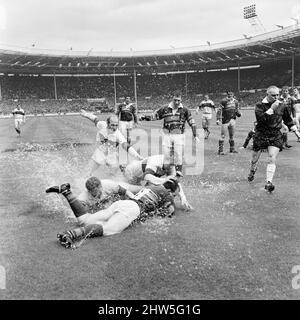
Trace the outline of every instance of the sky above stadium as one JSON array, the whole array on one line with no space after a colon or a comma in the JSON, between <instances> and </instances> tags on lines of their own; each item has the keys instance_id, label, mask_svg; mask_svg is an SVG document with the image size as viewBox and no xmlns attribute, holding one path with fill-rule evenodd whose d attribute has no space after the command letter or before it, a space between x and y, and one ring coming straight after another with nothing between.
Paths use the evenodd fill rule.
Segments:
<instances>
[{"instance_id":1,"label":"sky above stadium","mask_svg":"<svg viewBox=\"0 0 300 320\"><path fill-rule=\"evenodd\" d=\"M83 51L120 51L162 49L166 49L202 45L208 42L215 43L243 38L243 34L254 35L254 29L247 20L243 20L243 8L256 2L249 0L229 0L225 1L215 0L92 0L0 0L0 44L14 45L44 49ZM291 17L300 19L300 0L259 0L256 4L256 12L266 31L271 31L277 29L276 25L287 26L297 23Z\"/></svg>"}]
</instances>

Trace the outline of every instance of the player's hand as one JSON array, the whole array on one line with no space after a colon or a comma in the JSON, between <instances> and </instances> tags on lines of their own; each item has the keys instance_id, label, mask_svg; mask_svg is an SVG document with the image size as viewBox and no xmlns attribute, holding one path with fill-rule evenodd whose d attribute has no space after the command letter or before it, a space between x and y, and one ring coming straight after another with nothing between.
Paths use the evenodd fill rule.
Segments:
<instances>
[{"instance_id":1,"label":"player's hand","mask_svg":"<svg viewBox=\"0 0 300 320\"><path fill-rule=\"evenodd\" d=\"M195 136L197 137L194 137L194 139L196 143L200 143L200 141L199 137Z\"/></svg>"},{"instance_id":2,"label":"player's hand","mask_svg":"<svg viewBox=\"0 0 300 320\"><path fill-rule=\"evenodd\" d=\"M279 100L276 100L271 106L271 107L273 110L274 111L278 108L281 103Z\"/></svg>"},{"instance_id":3,"label":"player's hand","mask_svg":"<svg viewBox=\"0 0 300 320\"><path fill-rule=\"evenodd\" d=\"M221 120L217 120L216 123L218 125L220 125L221 122L219 121Z\"/></svg>"},{"instance_id":4,"label":"player's hand","mask_svg":"<svg viewBox=\"0 0 300 320\"><path fill-rule=\"evenodd\" d=\"M83 109L80 110L80 115L84 117L86 117L88 113L88 112Z\"/></svg>"},{"instance_id":5,"label":"player's hand","mask_svg":"<svg viewBox=\"0 0 300 320\"><path fill-rule=\"evenodd\" d=\"M189 204L190 203L186 200L188 199L183 199L181 202L181 204L183 207L185 211L191 211L195 209Z\"/></svg>"}]
</instances>

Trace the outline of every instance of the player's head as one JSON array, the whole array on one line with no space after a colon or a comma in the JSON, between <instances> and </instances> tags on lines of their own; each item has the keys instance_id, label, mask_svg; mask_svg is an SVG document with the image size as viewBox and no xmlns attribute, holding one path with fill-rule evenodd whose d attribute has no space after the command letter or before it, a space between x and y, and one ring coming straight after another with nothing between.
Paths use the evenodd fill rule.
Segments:
<instances>
[{"instance_id":1,"label":"player's head","mask_svg":"<svg viewBox=\"0 0 300 320\"><path fill-rule=\"evenodd\" d=\"M289 87L287 86L283 86L282 89L282 95L284 96L288 96L289 92Z\"/></svg>"},{"instance_id":2,"label":"player's head","mask_svg":"<svg viewBox=\"0 0 300 320\"><path fill-rule=\"evenodd\" d=\"M17 105L17 109L20 110L21 108L21 104L19 102Z\"/></svg>"},{"instance_id":3,"label":"player's head","mask_svg":"<svg viewBox=\"0 0 300 320\"><path fill-rule=\"evenodd\" d=\"M294 95L298 95L299 93L299 91L297 87L294 87L293 89L293 93Z\"/></svg>"},{"instance_id":4,"label":"player's head","mask_svg":"<svg viewBox=\"0 0 300 320\"><path fill-rule=\"evenodd\" d=\"M118 127L119 123L118 118L116 115L111 115L111 116L107 118L107 123L108 129L113 130L111 131L116 131Z\"/></svg>"},{"instance_id":5,"label":"player's head","mask_svg":"<svg viewBox=\"0 0 300 320\"><path fill-rule=\"evenodd\" d=\"M179 190L179 186L178 182L176 178L172 178L168 180L164 183L163 184L164 187L171 192L174 193Z\"/></svg>"},{"instance_id":6,"label":"player's head","mask_svg":"<svg viewBox=\"0 0 300 320\"><path fill-rule=\"evenodd\" d=\"M175 91L173 97L173 102L175 106L179 106L182 100L181 93L179 91Z\"/></svg>"},{"instance_id":7,"label":"player's head","mask_svg":"<svg viewBox=\"0 0 300 320\"><path fill-rule=\"evenodd\" d=\"M205 101L209 100L209 95L207 94L204 95L204 100L207 100Z\"/></svg>"},{"instance_id":8,"label":"player's head","mask_svg":"<svg viewBox=\"0 0 300 320\"><path fill-rule=\"evenodd\" d=\"M126 96L125 99L125 103L128 104L132 101L131 100L130 96Z\"/></svg>"},{"instance_id":9,"label":"player's head","mask_svg":"<svg viewBox=\"0 0 300 320\"><path fill-rule=\"evenodd\" d=\"M269 88L268 86L267 93L267 100L272 103L272 102L276 101L279 97L279 88L276 86L270 86Z\"/></svg>"},{"instance_id":10,"label":"player's head","mask_svg":"<svg viewBox=\"0 0 300 320\"><path fill-rule=\"evenodd\" d=\"M85 183L86 188L90 194L94 197L100 197L102 193L102 188L101 181L96 177L93 176L88 179L87 178L86 185Z\"/></svg>"},{"instance_id":11,"label":"player's head","mask_svg":"<svg viewBox=\"0 0 300 320\"><path fill-rule=\"evenodd\" d=\"M234 97L234 93L231 91L227 91L227 97L230 99Z\"/></svg>"}]
</instances>

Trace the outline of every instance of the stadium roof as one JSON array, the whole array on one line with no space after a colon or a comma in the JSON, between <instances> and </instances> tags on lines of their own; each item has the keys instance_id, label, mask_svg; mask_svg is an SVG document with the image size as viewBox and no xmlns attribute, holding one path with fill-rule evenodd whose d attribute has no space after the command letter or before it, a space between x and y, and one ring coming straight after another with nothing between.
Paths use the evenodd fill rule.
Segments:
<instances>
[{"instance_id":1,"label":"stadium roof","mask_svg":"<svg viewBox=\"0 0 300 320\"><path fill-rule=\"evenodd\" d=\"M137 72L148 73L190 70L203 70L213 68L227 67L241 65L259 64L264 62L283 59L287 59L294 55L300 57L300 25L296 24L285 28L251 37L245 35L244 38L227 42L192 47L150 51L110 52L94 52L91 50L87 52L68 50L70 51L45 50L32 47L30 48L25 48L0 45L0 73L23 74L95 74L132 73L133 67Z\"/></svg>"}]
</instances>

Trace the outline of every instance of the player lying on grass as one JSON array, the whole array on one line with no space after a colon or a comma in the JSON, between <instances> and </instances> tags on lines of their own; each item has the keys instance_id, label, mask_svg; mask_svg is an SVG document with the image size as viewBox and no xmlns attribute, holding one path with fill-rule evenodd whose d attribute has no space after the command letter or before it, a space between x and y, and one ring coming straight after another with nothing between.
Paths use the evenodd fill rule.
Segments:
<instances>
[{"instance_id":1,"label":"player lying on grass","mask_svg":"<svg viewBox=\"0 0 300 320\"><path fill-rule=\"evenodd\" d=\"M125 182L116 182L112 180L106 179L99 179L93 176L86 180L85 189L76 197L72 192L72 197L68 196L67 199L72 209L75 205L75 211L77 206L78 202L81 202L80 206L84 206L90 213L106 208L114 202L120 199L124 194L124 189L128 190L134 194L141 190L142 186L138 185L132 185ZM58 186L54 186L47 189L45 193L62 193L63 186L62 184L62 189Z\"/></svg>"},{"instance_id":2,"label":"player lying on grass","mask_svg":"<svg viewBox=\"0 0 300 320\"><path fill-rule=\"evenodd\" d=\"M294 132L298 138L299 142L300 134L295 125L287 107L286 104L279 100L279 89L275 86L270 86L267 90L267 96L259 103L257 103L255 110L255 114L257 122L256 129L253 139L253 152L251 162L250 172L248 176L248 181L250 182L254 180L255 173L257 169L257 164L263 148L268 150L269 160L266 171L266 183L265 188L268 192L272 192L275 188L272 182L276 167L276 162L277 156L283 145L282 132L281 134L282 121L287 126L289 130Z\"/></svg>"},{"instance_id":3,"label":"player lying on grass","mask_svg":"<svg viewBox=\"0 0 300 320\"><path fill-rule=\"evenodd\" d=\"M176 170L175 165L172 165L166 161L166 157L162 154L158 155L151 156L141 161L134 161L128 164L124 170L124 176L127 182L133 184L149 184L160 185L168 180L173 177L181 177L183 176L181 172ZM181 201L181 205L187 210L192 210L193 208L188 202L185 195L181 184L179 184L179 196Z\"/></svg>"},{"instance_id":4,"label":"player lying on grass","mask_svg":"<svg viewBox=\"0 0 300 320\"><path fill-rule=\"evenodd\" d=\"M135 159L139 160L143 159L136 151L133 147L128 144L126 139L118 129L119 124L118 117L114 115L109 117L108 117L106 121L101 121L93 114L81 109L81 116L86 118L90 120L94 123L98 130L96 138L97 143L97 147L92 157L93 165L90 172L90 175L93 175L96 170L101 166L111 167L116 170L119 166L119 144L124 149Z\"/></svg>"},{"instance_id":5,"label":"player lying on grass","mask_svg":"<svg viewBox=\"0 0 300 320\"><path fill-rule=\"evenodd\" d=\"M68 201L78 222L80 227L69 230L58 234L58 239L61 245L67 248L76 248L76 242L90 237L107 236L120 233L136 221L145 220L148 216L152 216L156 214L167 216L172 216L175 211L174 197L178 193L179 187L176 179L171 179L161 185L156 186L154 185L144 187L135 195L127 189L123 188L119 190L129 200L120 200L115 202L110 206L93 214L89 212L87 207L73 195L69 184L64 184L59 187L52 187L46 190L46 192L55 192L63 194Z\"/></svg>"}]
</instances>

